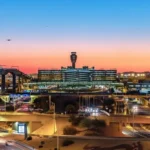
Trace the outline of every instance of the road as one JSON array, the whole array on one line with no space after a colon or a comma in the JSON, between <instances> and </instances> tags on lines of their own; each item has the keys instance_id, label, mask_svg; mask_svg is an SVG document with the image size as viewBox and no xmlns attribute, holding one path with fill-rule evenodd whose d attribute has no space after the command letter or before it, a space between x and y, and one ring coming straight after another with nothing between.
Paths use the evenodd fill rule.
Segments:
<instances>
[{"instance_id":1,"label":"road","mask_svg":"<svg viewBox=\"0 0 150 150\"><path fill-rule=\"evenodd\" d=\"M125 116L121 115L115 116L114 114L114 116L110 116L110 120L109 118L110 122L114 122L127 123L134 123L132 122L136 123L140 123L143 124L141 123L145 124L148 123L146 124L150 124L150 116L145 116L135 115L133 120L133 116L131 115L123 115Z\"/></svg>"},{"instance_id":2,"label":"road","mask_svg":"<svg viewBox=\"0 0 150 150\"><path fill-rule=\"evenodd\" d=\"M10 112L1 112L0 114L1 116L0 121L27 121L28 123L29 119L31 121L39 121L39 117L40 117L40 121L48 121L54 118L53 114L34 113L24 113L12 112L14 113ZM109 122L126 123L133 123L133 116L131 115L112 115L108 116L104 115L100 115L95 117L98 119L99 119L103 120L101 119L108 120ZM145 116L135 115L134 118L134 123L149 124L150 124L150 116ZM57 114L56 113L56 118L69 118L69 115ZM96 118L91 116L90 116L92 118Z\"/></svg>"},{"instance_id":3,"label":"road","mask_svg":"<svg viewBox=\"0 0 150 150\"><path fill-rule=\"evenodd\" d=\"M150 138L150 130L145 129L143 126L144 125L138 124L134 124L134 127L133 124L129 124L131 125L126 125L128 126L124 127L122 133L126 135L132 137L145 138L147 138L145 139Z\"/></svg>"},{"instance_id":4,"label":"road","mask_svg":"<svg viewBox=\"0 0 150 150\"><path fill-rule=\"evenodd\" d=\"M16 121L20 122L18 121L23 122L36 121L42 121L40 122L44 121L48 121L52 119L53 117L54 116L49 114L33 113L22 113L18 112L20 113L16 112L0 112L0 117L1 115L0 121L9 121L11 122ZM40 120L39 119L40 116Z\"/></svg>"},{"instance_id":5,"label":"road","mask_svg":"<svg viewBox=\"0 0 150 150\"><path fill-rule=\"evenodd\" d=\"M0 149L3 150L36 150L34 148L27 145L23 143L15 141L11 140L13 141L8 141L4 139L0 138Z\"/></svg>"}]
</instances>

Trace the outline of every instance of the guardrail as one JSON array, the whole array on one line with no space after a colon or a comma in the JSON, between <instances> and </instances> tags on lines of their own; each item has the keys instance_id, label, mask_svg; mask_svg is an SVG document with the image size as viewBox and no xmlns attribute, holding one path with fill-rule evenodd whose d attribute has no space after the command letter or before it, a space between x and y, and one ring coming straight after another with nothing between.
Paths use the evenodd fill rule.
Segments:
<instances>
[{"instance_id":1,"label":"guardrail","mask_svg":"<svg viewBox=\"0 0 150 150\"><path fill-rule=\"evenodd\" d=\"M150 139L150 138L141 138L137 137L139 138L133 137L109 137L101 136L103 137L91 136L83 136L69 135L59 135L59 138L65 138L66 140L66 138L81 139L86 139L90 140L88 139L97 140L115 140L124 141L122 140L129 141L138 141L136 140L141 141L149 141ZM52 136L48 135L42 135L44 136L40 135L36 134L37 135L31 134L29 135L34 136L36 136L48 138L57 138L57 135L50 135Z\"/></svg>"},{"instance_id":2,"label":"guardrail","mask_svg":"<svg viewBox=\"0 0 150 150\"><path fill-rule=\"evenodd\" d=\"M35 148L27 145L21 142L15 141L13 141L14 143L22 147L23 148L27 148L29 150L37 150Z\"/></svg>"}]
</instances>

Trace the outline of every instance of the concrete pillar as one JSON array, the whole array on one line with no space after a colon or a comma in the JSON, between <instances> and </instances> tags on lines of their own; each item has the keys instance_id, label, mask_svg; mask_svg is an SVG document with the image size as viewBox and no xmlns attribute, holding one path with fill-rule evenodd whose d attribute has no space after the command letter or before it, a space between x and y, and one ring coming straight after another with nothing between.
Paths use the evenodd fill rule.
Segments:
<instances>
[{"instance_id":1,"label":"concrete pillar","mask_svg":"<svg viewBox=\"0 0 150 150\"><path fill-rule=\"evenodd\" d=\"M18 80L18 92L21 92L21 77L19 75Z\"/></svg>"},{"instance_id":2,"label":"concrete pillar","mask_svg":"<svg viewBox=\"0 0 150 150\"><path fill-rule=\"evenodd\" d=\"M28 123L24 123L24 139L27 139L28 135L27 124Z\"/></svg>"},{"instance_id":3,"label":"concrete pillar","mask_svg":"<svg viewBox=\"0 0 150 150\"><path fill-rule=\"evenodd\" d=\"M94 101L95 98L93 96L93 106L95 106Z\"/></svg>"},{"instance_id":4,"label":"concrete pillar","mask_svg":"<svg viewBox=\"0 0 150 150\"><path fill-rule=\"evenodd\" d=\"M110 124L110 123L109 119L105 119L106 126L109 126Z\"/></svg>"},{"instance_id":5,"label":"concrete pillar","mask_svg":"<svg viewBox=\"0 0 150 150\"><path fill-rule=\"evenodd\" d=\"M51 110L51 95L49 95L49 110Z\"/></svg>"},{"instance_id":6,"label":"concrete pillar","mask_svg":"<svg viewBox=\"0 0 150 150\"><path fill-rule=\"evenodd\" d=\"M11 75L13 76L13 92L16 93L16 75L15 74Z\"/></svg>"},{"instance_id":7,"label":"concrete pillar","mask_svg":"<svg viewBox=\"0 0 150 150\"><path fill-rule=\"evenodd\" d=\"M80 103L80 107L82 107L82 96L79 97Z\"/></svg>"},{"instance_id":8,"label":"concrete pillar","mask_svg":"<svg viewBox=\"0 0 150 150\"><path fill-rule=\"evenodd\" d=\"M29 121L27 125L27 130L28 134L31 134L32 132L32 121Z\"/></svg>"},{"instance_id":9,"label":"concrete pillar","mask_svg":"<svg viewBox=\"0 0 150 150\"><path fill-rule=\"evenodd\" d=\"M86 101L86 107L88 107L88 96L87 94Z\"/></svg>"},{"instance_id":10,"label":"concrete pillar","mask_svg":"<svg viewBox=\"0 0 150 150\"><path fill-rule=\"evenodd\" d=\"M5 75L2 75L1 81L2 79L1 84L1 93L5 93Z\"/></svg>"},{"instance_id":11,"label":"concrete pillar","mask_svg":"<svg viewBox=\"0 0 150 150\"><path fill-rule=\"evenodd\" d=\"M79 110L81 108L80 99L80 95L78 95L79 106Z\"/></svg>"},{"instance_id":12,"label":"concrete pillar","mask_svg":"<svg viewBox=\"0 0 150 150\"><path fill-rule=\"evenodd\" d=\"M115 101L114 112L115 115L117 112L117 105Z\"/></svg>"},{"instance_id":13,"label":"concrete pillar","mask_svg":"<svg viewBox=\"0 0 150 150\"><path fill-rule=\"evenodd\" d=\"M84 95L82 98L82 108L84 105Z\"/></svg>"},{"instance_id":14,"label":"concrete pillar","mask_svg":"<svg viewBox=\"0 0 150 150\"><path fill-rule=\"evenodd\" d=\"M127 107L125 105L124 110L124 115L128 114L127 113Z\"/></svg>"},{"instance_id":15,"label":"concrete pillar","mask_svg":"<svg viewBox=\"0 0 150 150\"><path fill-rule=\"evenodd\" d=\"M90 107L90 96L88 96L88 107Z\"/></svg>"}]
</instances>

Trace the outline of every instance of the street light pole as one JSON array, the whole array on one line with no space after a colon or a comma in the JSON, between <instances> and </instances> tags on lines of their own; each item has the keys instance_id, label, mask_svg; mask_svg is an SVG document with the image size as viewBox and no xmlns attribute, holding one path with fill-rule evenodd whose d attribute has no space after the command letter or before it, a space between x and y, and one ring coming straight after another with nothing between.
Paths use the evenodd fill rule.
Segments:
<instances>
[{"instance_id":1,"label":"street light pole","mask_svg":"<svg viewBox=\"0 0 150 150\"><path fill-rule=\"evenodd\" d=\"M81 105L80 101L79 90L79 71L78 69L76 81L77 81L77 96L79 99L79 108L80 110L80 105Z\"/></svg>"},{"instance_id":2,"label":"street light pole","mask_svg":"<svg viewBox=\"0 0 150 150\"><path fill-rule=\"evenodd\" d=\"M133 106L132 110L133 112L133 131L134 129L134 125L135 125L134 121L135 117L135 112L139 111L138 110L138 107L137 106Z\"/></svg>"},{"instance_id":3,"label":"street light pole","mask_svg":"<svg viewBox=\"0 0 150 150\"><path fill-rule=\"evenodd\" d=\"M13 96L13 101L14 111L15 113L15 101Z\"/></svg>"},{"instance_id":4,"label":"street light pole","mask_svg":"<svg viewBox=\"0 0 150 150\"><path fill-rule=\"evenodd\" d=\"M5 113L6 111L6 100L5 102Z\"/></svg>"},{"instance_id":5,"label":"street light pole","mask_svg":"<svg viewBox=\"0 0 150 150\"><path fill-rule=\"evenodd\" d=\"M59 150L59 132L56 120L56 111L55 113L55 120L56 124L55 122L57 129L57 150ZM55 103L54 105L54 111L55 109Z\"/></svg>"},{"instance_id":6,"label":"street light pole","mask_svg":"<svg viewBox=\"0 0 150 150\"><path fill-rule=\"evenodd\" d=\"M79 75L77 79L78 79L78 91L77 92L79 93L77 93L79 100L79 110L80 108L80 102L79 89Z\"/></svg>"},{"instance_id":7,"label":"street light pole","mask_svg":"<svg viewBox=\"0 0 150 150\"><path fill-rule=\"evenodd\" d=\"M133 131L134 129L134 108L133 110Z\"/></svg>"},{"instance_id":8,"label":"street light pole","mask_svg":"<svg viewBox=\"0 0 150 150\"><path fill-rule=\"evenodd\" d=\"M54 134L56 130L57 127L57 150L59 150L59 134L58 130L59 132L58 127L56 121L56 116L55 103L52 102L52 103L54 107L54 121L55 119L54 124ZM56 124L56 128L55 126Z\"/></svg>"}]
</instances>

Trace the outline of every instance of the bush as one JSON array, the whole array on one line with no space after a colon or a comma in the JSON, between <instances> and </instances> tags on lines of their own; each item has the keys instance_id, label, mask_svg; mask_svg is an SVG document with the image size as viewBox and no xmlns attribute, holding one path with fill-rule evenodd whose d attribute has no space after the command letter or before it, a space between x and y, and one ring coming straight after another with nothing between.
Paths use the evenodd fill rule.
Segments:
<instances>
[{"instance_id":1,"label":"bush","mask_svg":"<svg viewBox=\"0 0 150 150\"><path fill-rule=\"evenodd\" d=\"M66 135L75 135L77 132L76 128L70 126L66 126L63 130L63 134Z\"/></svg>"},{"instance_id":2,"label":"bush","mask_svg":"<svg viewBox=\"0 0 150 150\"><path fill-rule=\"evenodd\" d=\"M68 104L65 109L67 113L69 113L70 114L75 112L75 106L71 104Z\"/></svg>"},{"instance_id":3,"label":"bush","mask_svg":"<svg viewBox=\"0 0 150 150\"><path fill-rule=\"evenodd\" d=\"M39 148L43 148L43 145L39 145Z\"/></svg>"},{"instance_id":4,"label":"bush","mask_svg":"<svg viewBox=\"0 0 150 150\"><path fill-rule=\"evenodd\" d=\"M76 120L76 116L74 115L70 115L69 119L67 120L70 122L72 122L75 118Z\"/></svg>"},{"instance_id":5,"label":"bush","mask_svg":"<svg viewBox=\"0 0 150 150\"><path fill-rule=\"evenodd\" d=\"M78 126L83 118L79 117L75 118L72 122L73 127L74 126Z\"/></svg>"},{"instance_id":6,"label":"bush","mask_svg":"<svg viewBox=\"0 0 150 150\"><path fill-rule=\"evenodd\" d=\"M92 125L94 128L105 127L106 125L105 121L96 119L94 120L92 120Z\"/></svg>"},{"instance_id":7,"label":"bush","mask_svg":"<svg viewBox=\"0 0 150 150\"><path fill-rule=\"evenodd\" d=\"M30 136L28 137L27 137L26 141L27 139L27 141L32 140L32 137Z\"/></svg>"},{"instance_id":8,"label":"bush","mask_svg":"<svg viewBox=\"0 0 150 150\"><path fill-rule=\"evenodd\" d=\"M70 115L70 118L68 119L69 123L70 121L73 126L78 126L83 118L81 117L77 117L74 115Z\"/></svg>"},{"instance_id":9,"label":"bush","mask_svg":"<svg viewBox=\"0 0 150 150\"><path fill-rule=\"evenodd\" d=\"M67 139L63 141L62 146L68 146L74 143L74 141Z\"/></svg>"},{"instance_id":10,"label":"bush","mask_svg":"<svg viewBox=\"0 0 150 150\"><path fill-rule=\"evenodd\" d=\"M41 145L45 144L45 142L43 141L41 141Z\"/></svg>"},{"instance_id":11,"label":"bush","mask_svg":"<svg viewBox=\"0 0 150 150\"><path fill-rule=\"evenodd\" d=\"M82 127L90 128L92 125L92 120L91 120L87 118L83 118L85 119L81 120L80 125Z\"/></svg>"}]
</instances>

